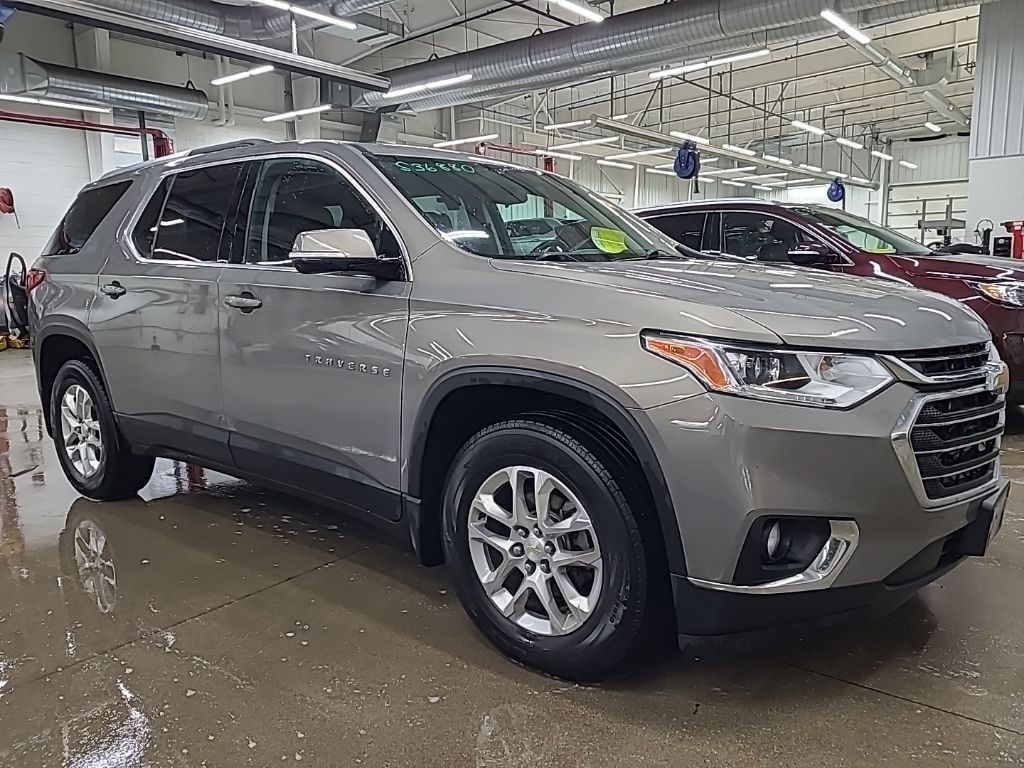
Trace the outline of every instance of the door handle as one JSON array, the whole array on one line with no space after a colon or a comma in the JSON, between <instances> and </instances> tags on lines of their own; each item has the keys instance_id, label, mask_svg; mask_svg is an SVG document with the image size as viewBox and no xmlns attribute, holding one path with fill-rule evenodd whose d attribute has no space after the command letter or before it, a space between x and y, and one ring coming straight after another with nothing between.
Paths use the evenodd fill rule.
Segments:
<instances>
[{"instance_id":1,"label":"door handle","mask_svg":"<svg viewBox=\"0 0 1024 768\"><path fill-rule=\"evenodd\" d=\"M230 307L238 309L243 313L249 314L262 306L262 301L248 292L244 292L239 295L230 295L224 298L224 304Z\"/></svg>"},{"instance_id":2,"label":"door handle","mask_svg":"<svg viewBox=\"0 0 1024 768\"><path fill-rule=\"evenodd\" d=\"M114 281L108 284L104 284L100 289L101 293L110 298L116 299L126 294L127 290L118 281Z\"/></svg>"}]
</instances>

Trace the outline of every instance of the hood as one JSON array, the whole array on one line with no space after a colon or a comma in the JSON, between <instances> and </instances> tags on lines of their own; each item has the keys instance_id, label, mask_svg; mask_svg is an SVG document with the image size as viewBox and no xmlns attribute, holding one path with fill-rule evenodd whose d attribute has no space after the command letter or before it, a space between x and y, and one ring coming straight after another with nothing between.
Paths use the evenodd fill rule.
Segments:
<instances>
[{"instance_id":1,"label":"hood","mask_svg":"<svg viewBox=\"0 0 1024 768\"><path fill-rule=\"evenodd\" d=\"M1024 280L1024 262L997 257L981 255L935 253L922 257L898 256L888 256L897 266L912 275L928 276L944 278L963 279L971 281L989 281Z\"/></svg>"},{"instance_id":2,"label":"hood","mask_svg":"<svg viewBox=\"0 0 1024 768\"><path fill-rule=\"evenodd\" d=\"M986 341L991 332L972 311L941 295L870 278L861 278L781 265L698 260L586 263L555 263L494 260L493 268L591 284L637 298L678 300L687 304L686 314L698 314L702 306L719 313L723 308L769 330L789 345L882 352L934 348ZM659 330L693 332L685 327ZM601 301L613 300L602 295Z\"/></svg>"}]
</instances>

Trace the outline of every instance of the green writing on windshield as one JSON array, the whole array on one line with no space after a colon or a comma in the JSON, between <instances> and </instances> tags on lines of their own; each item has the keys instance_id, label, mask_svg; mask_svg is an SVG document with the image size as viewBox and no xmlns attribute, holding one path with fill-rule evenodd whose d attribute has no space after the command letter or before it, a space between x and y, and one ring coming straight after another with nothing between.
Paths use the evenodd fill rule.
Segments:
<instances>
[{"instance_id":1,"label":"green writing on windshield","mask_svg":"<svg viewBox=\"0 0 1024 768\"><path fill-rule=\"evenodd\" d=\"M405 173L457 173L472 174L476 173L476 169L470 164L453 162L425 162L403 161L394 161L394 167L399 171Z\"/></svg>"}]
</instances>

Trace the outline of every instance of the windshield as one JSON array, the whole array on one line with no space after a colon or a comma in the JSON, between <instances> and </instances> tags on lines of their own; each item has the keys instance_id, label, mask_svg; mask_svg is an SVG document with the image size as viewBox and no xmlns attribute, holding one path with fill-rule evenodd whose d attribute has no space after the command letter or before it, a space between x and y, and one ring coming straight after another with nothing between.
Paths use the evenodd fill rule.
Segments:
<instances>
[{"instance_id":1,"label":"windshield","mask_svg":"<svg viewBox=\"0 0 1024 768\"><path fill-rule=\"evenodd\" d=\"M867 220L838 210L813 208L794 208L796 212L840 236L859 249L869 253L920 256L926 256L932 254L929 249L893 230L873 224Z\"/></svg>"},{"instance_id":2,"label":"windshield","mask_svg":"<svg viewBox=\"0 0 1024 768\"><path fill-rule=\"evenodd\" d=\"M605 262L629 259L662 258L684 258L676 243L627 212L557 175L486 159L468 161L460 158L445 160L405 156L374 156L374 160L389 179L444 238L473 253L491 258Z\"/></svg>"}]
</instances>

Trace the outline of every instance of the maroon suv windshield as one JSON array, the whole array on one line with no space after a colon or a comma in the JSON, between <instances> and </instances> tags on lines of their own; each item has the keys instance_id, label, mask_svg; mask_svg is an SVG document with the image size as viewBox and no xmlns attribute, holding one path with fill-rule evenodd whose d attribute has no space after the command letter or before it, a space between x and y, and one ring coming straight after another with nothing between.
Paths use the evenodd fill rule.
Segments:
<instances>
[{"instance_id":1,"label":"maroon suv windshield","mask_svg":"<svg viewBox=\"0 0 1024 768\"><path fill-rule=\"evenodd\" d=\"M793 208L796 213L826 228L843 238L858 249L870 253L894 255L927 256L932 253L929 249L893 230L874 224L867 220L847 213L841 210L812 207Z\"/></svg>"}]
</instances>

